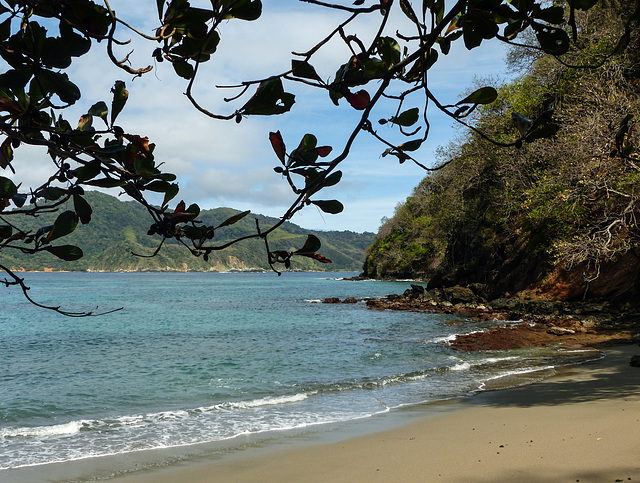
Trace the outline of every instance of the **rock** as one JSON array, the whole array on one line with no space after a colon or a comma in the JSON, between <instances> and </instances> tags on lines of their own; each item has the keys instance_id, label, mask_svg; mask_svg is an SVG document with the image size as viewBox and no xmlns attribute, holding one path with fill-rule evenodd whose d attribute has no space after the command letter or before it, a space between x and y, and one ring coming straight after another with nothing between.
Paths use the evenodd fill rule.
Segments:
<instances>
[{"instance_id":1,"label":"rock","mask_svg":"<svg viewBox=\"0 0 640 483\"><path fill-rule=\"evenodd\" d=\"M422 298L425 294L425 289L422 285L411 284L411 288L406 290L403 295L408 298L415 299Z\"/></svg>"},{"instance_id":2,"label":"rock","mask_svg":"<svg viewBox=\"0 0 640 483\"><path fill-rule=\"evenodd\" d=\"M344 299L343 303L348 304L353 304L358 302L358 300L356 298L352 297L348 297Z\"/></svg>"},{"instance_id":3,"label":"rock","mask_svg":"<svg viewBox=\"0 0 640 483\"><path fill-rule=\"evenodd\" d=\"M633 367L640 367L640 355L634 355L631 357L630 364Z\"/></svg>"},{"instance_id":4,"label":"rock","mask_svg":"<svg viewBox=\"0 0 640 483\"><path fill-rule=\"evenodd\" d=\"M548 328L546 332L549 334L561 336L564 335L570 335L575 334L575 330L560 327L554 326Z\"/></svg>"},{"instance_id":5,"label":"rock","mask_svg":"<svg viewBox=\"0 0 640 483\"><path fill-rule=\"evenodd\" d=\"M340 303L340 299L336 297L328 297L323 300L323 303L335 304Z\"/></svg>"},{"instance_id":6,"label":"rock","mask_svg":"<svg viewBox=\"0 0 640 483\"><path fill-rule=\"evenodd\" d=\"M510 311L513 310L517 303L517 301L513 299L504 297L503 298L493 299L488 305L494 310L506 310Z\"/></svg>"},{"instance_id":7,"label":"rock","mask_svg":"<svg viewBox=\"0 0 640 483\"><path fill-rule=\"evenodd\" d=\"M489 293L489 289L487 284L479 283L471 283L466 286L471 290L472 290L475 295L484 299L488 298Z\"/></svg>"},{"instance_id":8,"label":"rock","mask_svg":"<svg viewBox=\"0 0 640 483\"><path fill-rule=\"evenodd\" d=\"M443 298L447 301L453 304L466 303L474 303L477 301L477 297L471 289L465 287L459 286L455 286L442 289Z\"/></svg>"},{"instance_id":9,"label":"rock","mask_svg":"<svg viewBox=\"0 0 640 483\"><path fill-rule=\"evenodd\" d=\"M459 319L453 319L445 322L446 325L449 326L453 326L460 325L464 324L464 321Z\"/></svg>"}]
</instances>

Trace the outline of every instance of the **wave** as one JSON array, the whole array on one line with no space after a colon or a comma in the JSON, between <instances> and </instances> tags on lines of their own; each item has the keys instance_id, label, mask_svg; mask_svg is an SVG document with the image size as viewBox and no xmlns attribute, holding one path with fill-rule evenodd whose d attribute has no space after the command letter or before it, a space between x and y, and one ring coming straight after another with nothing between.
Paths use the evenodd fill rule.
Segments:
<instances>
[{"instance_id":1,"label":"wave","mask_svg":"<svg viewBox=\"0 0 640 483\"><path fill-rule=\"evenodd\" d=\"M245 409L294 403L303 401L313 394L298 393L293 395L273 396L261 398L248 401L234 402L228 402L212 406L208 408L203 408L208 410L215 409Z\"/></svg>"},{"instance_id":2,"label":"wave","mask_svg":"<svg viewBox=\"0 0 640 483\"><path fill-rule=\"evenodd\" d=\"M8 427L0 430L0 440L10 440L20 438L52 438L72 435L79 432L91 422L87 420L79 420L56 425L27 427Z\"/></svg>"}]
</instances>

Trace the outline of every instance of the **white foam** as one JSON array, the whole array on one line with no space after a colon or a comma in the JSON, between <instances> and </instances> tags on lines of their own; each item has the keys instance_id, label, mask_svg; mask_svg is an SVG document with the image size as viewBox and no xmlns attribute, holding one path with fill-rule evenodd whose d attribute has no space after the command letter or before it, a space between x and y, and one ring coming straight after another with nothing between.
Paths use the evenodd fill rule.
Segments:
<instances>
[{"instance_id":1,"label":"white foam","mask_svg":"<svg viewBox=\"0 0 640 483\"><path fill-rule=\"evenodd\" d=\"M229 402L213 406L207 409L246 409L285 404L300 402L308 398L310 395L303 393L298 393L293 395L277 396L261 398L248 401L234 402Z\"/></svg>"},{"instance_id":2,"label":"white foam","mask_svg":"<svg viewBox=\"0 0 640 483\"><path fill-rule=\"evenodd\" d=\"M81 420L55 425L47 426L8 428L0 430L0 439L28 438L30 437L43 438L48 438L66 436L78 433L84 425L88 423L87 421Z\"/></svg>"},{"instance_id":3,"label":"white foam","mask_svg":"<svg viewBox=\"0 0 640 483\"><path fill-rule=\"evenodd\" d=\"M471 364L468 362L462 362L464 363L459 363L451 367L450 368L451 371L459 371L468 370L471 368Z\"/></svg>"},{"instance_id":4,"label":"white foam","mask_svg":"<svg viewBox=\"0 0 640 483\"><path fill-rule=\"evenodd\" d=\"M482 391L485 387L487 382L498 379L500 379L511 376L515 376L525 374L537 372L548 370L552 370L556 368L556 366L550 365L549 366L535 367L527 368L516 370L508 371L492 377L487 378L478 388Z\"/></svg>"},{"instance_id":5,"label":"white foam","mask_svg":"<svg viewBox=\"0 0 640 483\"><path fill-rule=\"evenodd\" d=\"M423 342L427 343L448 343L452 342L456 339L457 335L458 334L453 334L451 335L427 339Z\"/></svg>"}]
</instances>

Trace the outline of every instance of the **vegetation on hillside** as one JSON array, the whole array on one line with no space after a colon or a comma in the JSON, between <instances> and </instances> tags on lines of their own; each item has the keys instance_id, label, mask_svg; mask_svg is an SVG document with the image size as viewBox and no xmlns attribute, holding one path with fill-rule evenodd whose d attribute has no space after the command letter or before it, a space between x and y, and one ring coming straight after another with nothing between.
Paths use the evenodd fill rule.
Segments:
<instances>
[{"instance_id":1,"label":"vegetation on hillside","mask_svg":"<svg viewBox=\"0 0 640 483\"><path fill-rule=\"evenodd\" d=\"M143 206L132 201L123 202L109 195L93 191L84 195L96 211L91 224L78 227L68 238L71 243L83 247L84 256L77 261L64 261L47 252L32 254L23 254L12 252L0 253L0 264L16 271L20 270L41 271L45 269L78 271L83 270L106 271L133 270L145 271L158 270L174 270L221 271L228 270L269 269L264 244L261 240L248 239L223 251L213 252L207 261L200 257L193 257L176 242L170 242L154 257L147 257L154 252L158 243L157 237L148 237L145 225L148 214ZM288 222L273 232L270 244L271 250L291 250L297 246L302 246L310 233L319 238L327 255L333 263L321 263L313 259L301 258L294 269L305 270L359 270L363 264L365 248L373 241L373 233L363 234L345 231L311 232ZM234 224L221 228L217 236L221 243L243 237L255 229L255 217L265 227L275 225L279 220L261 215L248 215ZM229 208L201 211L200 218L204 223L216 226L240 212ZM32 224L52 223L55 219L55 214L43 214ZM136 256L132 254L146 255L146 257Z\"/></svg>"},{"instance_id":2,"label":"vegetation on hillside","mask_svg":"<svg viewBox=\"0 0 640 483\"><path fill-rule=\"evenodd\" d=\"M556 131L554 137L499 150L474 131L442 151L442 167L421 181L412 194L383 225L368 254L363 274L373 277L411 277L431 280L431 286L482 283L494 295L534 288L564 298L623 295L635 292L639 263L640 159L634 149L640 141L633 122L640 118L640 43L637 29L624 31L626 18L632 13L627 2L608 2L578 16L581 43L562 62L542 52L526 55L515 49L510 56L511 64L524 71L517 79L501 87L496 103L478 108L475 114L478 127L498 140L515 129L526 130L531 120L551 112L556 122L544 128ZM608 56L620 36L625 34L629 42L627 49ZM599 68L573 68L590 63Z\"/></svg>"}]
</instances>

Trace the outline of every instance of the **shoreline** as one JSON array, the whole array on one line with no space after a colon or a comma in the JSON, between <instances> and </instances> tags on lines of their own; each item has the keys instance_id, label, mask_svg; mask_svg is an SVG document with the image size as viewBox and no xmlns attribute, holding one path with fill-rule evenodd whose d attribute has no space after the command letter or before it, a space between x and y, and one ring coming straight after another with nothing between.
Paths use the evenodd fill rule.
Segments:
<instances>
[{"instance_id":1,"label":"shoreline","mask_svg":"<svg viewBox=\"0 0 640 483\"><path fill-rule=\"evenodd\" d=\"M183 481L197 483L225 481L244 482L331 481L354 482L369 480L377 481L500 482L567 482L640 481L640 369L629 366L630 355L640 354L638 345L609 347L604 358L581 365L559 368L557 374L536 384L496 391L489 391L443 404L436 412L416 417L407 425L327 443L301 442L297 444L235 453L217 460L186 462L160 469L144 471L111 479L115 483L169 483Z\"/></svg>"},{"instance_id":2,"label":"shoreline","mask_svg":"<svg viewBox=\"0 0 640 483\"><path fill-rule=\"evenodd\" d=\"M9 481L21 482L105 480L116 483L233 482L372 481L501 483L516 481L525 483L566 482L640 481L640 369L629 365L630 356L640 353L638 345L604 347L605 357L582 364L555 368L556 374L537 383L506 389L481 391L472 396L404 408L336 428L271 434L263 438L241 437L229 446L172 448L46 465L8 473Z\"/></svg>"}]
</instances>

